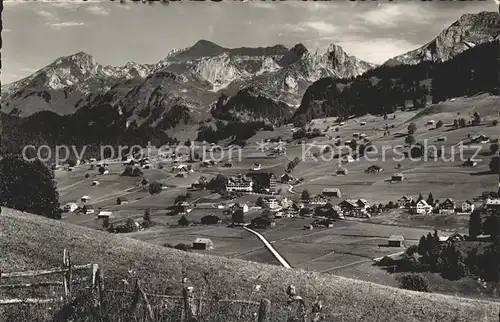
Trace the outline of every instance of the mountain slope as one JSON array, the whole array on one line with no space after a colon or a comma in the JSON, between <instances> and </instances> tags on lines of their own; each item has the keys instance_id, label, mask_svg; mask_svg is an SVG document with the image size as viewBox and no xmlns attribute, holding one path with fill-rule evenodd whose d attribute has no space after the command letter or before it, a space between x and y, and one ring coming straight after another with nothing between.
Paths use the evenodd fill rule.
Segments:
<instances>
[{"instance_id":1,"label":"mountain slope","mask_svg":"<svg viewBox=\"0 0 500 322\"><path fill-rule=\"evenodd\" d=\"M432 102L436 103L449 98L486 92L496 94L499 88L498 73L497 69L492 67L497 66L499 41L495 41L478 45L471 49L461 53L451 59L441 63L424 62L416 65L404 65L390 66L384 65L369 71L351 81L331 78L324 78L314 83L307 89L300 106L296 111L293 120L297 124L303 124L315 118L321 118L329 116L336 116L344 119L353 115L358 116L368 114L377 115L394 112L398 108L406 108L410 106L414 108L425 107L431 95Z\"/></svg>"},{"instance_id":2,"label":"mountain slope","mask_svg":"<svg viewBox=\"0 0 500 322\"><path fill-rule=\"evenodd\" d=\"M27 116L36 112L46 110L52 111L62 115L74 113L76 103L87 96L93 94L105 92L117 83L146 77L154 68L150 65L142 65L131 62L119 67L103 66L96 62L94 57L84 52L80 52L73 55L62 57L31 75L16 82L2 86L2 96L1 100L3 112L23 116Z\"/></svg>"},{"instance_id":3,"label":"mountain slope","mask_svg":"<svg viewBox=\"0 0 500 322\"><path fill-rule=\"evenodd\" d=\"M454 23L439 34L435 39L423 46L407 53L394 57L384 64L392 66L400 64L408 64L413 65L425 61L442 62L450 59L454 57L458 54L477 45L498 39L500 30L500 15L496 12L484 12L486 11L475 14L464 14Z\"/></svg>"},{"instance_id":4,"label":"mountain slope","mask_svg":"<svg viewBox=\"0 0 500 322\"><path fill-rule=\"evenodd\" d=\"M266 298L270 299L277 314L284 314L272 319L282 321L286 312L285 288L291 284L295 285L298 293L310 305L319 294L323 303L322 315L325 321L404 321L413 322L422 321L465 322L478 320L493 321L498 318L498 303L428 293L412 292L336 276L274 266L201 254L188 253L146 243L119 235L114 235L8 209L2 207L0 243L7 246L5 256L0 257L0 269L5 272L47 268L60 265L61 255L65 247L71 254L72 263L77 264L97 263L104 270L105 284L112 289L123 288L122 278L129 279L128 271L133 270L141 279L141 284L147 293L154 293L160 286L162 291L177 292L181 287L182 273L186 272L190 286L199 291L205 283L203 277L207 272L209 284L206 295L220 298L253 299ZM254 289L258 275L261 288L257 294ZM27 321L20 316L8 322Z\"/></svg>"}]
</instances>

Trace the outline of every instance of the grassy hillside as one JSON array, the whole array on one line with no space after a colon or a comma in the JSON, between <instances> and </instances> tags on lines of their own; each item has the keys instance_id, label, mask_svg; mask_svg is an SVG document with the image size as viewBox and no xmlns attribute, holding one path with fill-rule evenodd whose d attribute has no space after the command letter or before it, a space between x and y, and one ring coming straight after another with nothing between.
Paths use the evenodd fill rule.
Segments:
<instances>
[{"instance_id":1,"label":"grassy hillside","mask_svg":"<svg viewBox=\"0 0 500 322\"><path fill-rule=\"evenodd\" d=\"M294 284L299 292L309 304L318 295L322 294L326 321L496 321L498 317L498 305L492 302L473 300L434 294L411 292L345 278L297 270L288 270L278 267L212 256L188 253L168 249L120 236L111 235L3 208L0 217L0 241L5 251L0 258L0 270L7 272L56 266L60 264L62 251L65 247L73 254L72 262L76 264L93 262L98 264L105 270L106 285L116 288L120 279L126 276L127 270L134 269L141 278L146 289L152 292L159 287L179 289L182 271L186 271L189 279L194 287L201 287L203 273L210 272L209 281L221 298L234 297L241 299L248 299L259 275L262 288L254 297L268 297L274 305L285 306L285 290L287 285Z\"/></svg>"}]
</instances>

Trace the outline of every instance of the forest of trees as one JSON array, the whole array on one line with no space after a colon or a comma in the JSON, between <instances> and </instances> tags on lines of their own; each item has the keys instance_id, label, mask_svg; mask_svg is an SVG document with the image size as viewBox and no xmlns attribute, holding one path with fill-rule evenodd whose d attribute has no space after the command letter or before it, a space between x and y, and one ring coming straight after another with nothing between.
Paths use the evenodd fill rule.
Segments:
<instances>
[{"instance_id":1,"label":"forest of trees","mask_svg":"<svg viewBox=\"0 0 500 322\"><path fill-rule=\"evenodd\" d=\"M199 129L198 135L196 139L198 141L206 141L211 143L215 143L221 140L232 137L235 144L244 144L244 141L256 134L258 130L265 130L272 131L273 127L270 125L263 122L233 122L225 123L222 121L216 121L215 129L209 125L202 125Z\"/></svg>"}]
</instances>

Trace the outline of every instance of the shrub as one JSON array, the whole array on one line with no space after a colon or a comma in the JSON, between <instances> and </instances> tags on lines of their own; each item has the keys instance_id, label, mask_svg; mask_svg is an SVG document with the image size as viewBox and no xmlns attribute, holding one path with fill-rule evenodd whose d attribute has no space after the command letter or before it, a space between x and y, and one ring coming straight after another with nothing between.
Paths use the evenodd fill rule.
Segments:
<instances>
[{"instance_id":1,"label":"shrub","mask_svg":"<svg viewBox=\"0 0 500 322\"><path fill-rule=\"evenodd\" d=\"M55 184L53 172L48 168L40 160L30 161L26 161L20 156L9 155L0 160L0 206L3 206L44 216L56 219L60 219L61 213L59 209L59 196Z\"/></svg>"},{"instance_id":2,"label":"shrub","mask_svg":"<svg viewBox=\"0 0 500 322\"><path fill-rule=\"evenodd\" d=\"M495 120L492 122L493 126L497 126L498 124L498 120Z\"/></svg>"},{"instance_id":3,"label":"shrub","mask_svg":"<svg viewBox=\"0 0 500 322\"><path fill-rule=\"evenodd\" d=\"M162 183L156 182L156 181L149 184L149 193L153 195L153 194L157 194L161 192L162 188Z\"/></svg>"},{"instance_id":4,"label":"shrub","mask_svg":"<svg viewBox=\"0 0 500 322\"><path fill-rule=\"evenodd\" d=\"M100 175L104 174L105 170L106 169L102 166L101 165L98 169L99 174L102 174Z\"/></svg>"},{"instance_id":5,"label":"shrub","mask_svg":"<svg viewBox=\"0 0 500 322\"><path fill-rule=\"evenodd\" d=\"M441 128L443 125L443 123L440 119L436 124L436 128Z\"/></svg>"},{"instance_id":6,"label":"shrub","mask_svg":"<svg viewBox=\"0 0 500 322\"><path fill-rule=\"evenodd\" d=\"M178 224L178 225L183 226L188 226L190 222L189 221L184 215L179 219Z\"/></svg>"},{"instance_id":7,"label":"shrub","mask_svg":"<svg viewBox=\"0 0 500 322\"><path fill-rule=\"evenodd\" d=\"M496 154L499 150L499 145L498 143L494 143L490 145L490 150L491 154Z\"/></svg>"},{"instance_id":8,"label":"shrub","mask_svg":"<svg viewBox=\"0 0 500 322\"><path fill-rule=\"evenodd\" d=\"M429 292L429 282L427 278L423 275L418 273L411 273L409 274L405 274L397 277L396 279L399 284L399 288L410 290L422 292Z\"/></svg>"},{"instance_id":9,"label":"shrub","mask_svg":"<svg viewBox=\"0 0 500 322\"><path fill-rule=\"evenodd\" d=\"M384 256L378 263L377 265L380 266L391 266L395 265L396 261L392 258L388 256Z\"/></svg>"},{"instance_id":10,"label":"shrub","mask_svg":"<svg viewBox=\"0 0 500 322\"><path fill-rule=\"evenodd\" d=\"M85 175L85 178L89 178L90 176L87 172Z\"/></svg>"},{"instance_id":11,"label":"shrub","mask_svg":"<svg viewBox=\"0 0 500 322\"><path fill-rule=\"evenodd\" d=\"M76 160L72 159L69 159L67 162L68 166L71 167L75 167L77 163Z\"/></svg>"},{"instance_id":12,"label":"shrub","mask_svg":"<svg viewBox=\"0 0 500 322\"><path fill-rule=\"evenodd\" d=\"M133 172L133 170L132 166L126 166L125 170L122 172L121 176L132 176Z\"/></svg>"}]
</instances>

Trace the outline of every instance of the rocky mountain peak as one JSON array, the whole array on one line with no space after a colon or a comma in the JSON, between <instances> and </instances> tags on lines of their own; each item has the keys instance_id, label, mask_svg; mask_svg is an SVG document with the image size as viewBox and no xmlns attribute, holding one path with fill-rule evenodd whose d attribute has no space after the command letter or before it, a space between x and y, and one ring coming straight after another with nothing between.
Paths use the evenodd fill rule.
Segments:
<instances>
[{"instance_id":1,"label":"rocky mountain peak","mask_svg":"<svg viewBox=\"0 0 500 322\"><path fill-rule=\"evenodd\" d=\"M462 52L477 45L492 41L498 38L500 30L500 17L497 12L483 12L472 14L468 13L463 15L449 27L445 29L434 39L427 44L410 52L395 57L387 61L384 65L389 65L408 64L413 65L421 62L428 61L442 62L450 59Z\"/></svg>"}]
</instances>

